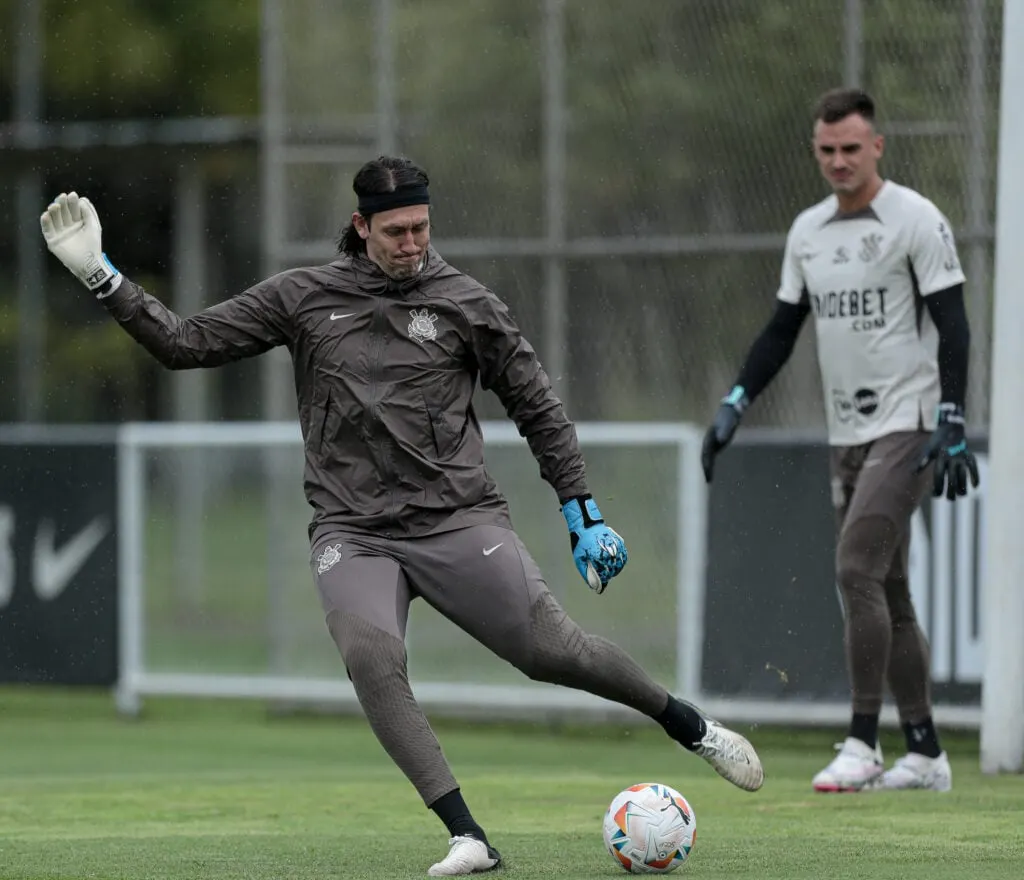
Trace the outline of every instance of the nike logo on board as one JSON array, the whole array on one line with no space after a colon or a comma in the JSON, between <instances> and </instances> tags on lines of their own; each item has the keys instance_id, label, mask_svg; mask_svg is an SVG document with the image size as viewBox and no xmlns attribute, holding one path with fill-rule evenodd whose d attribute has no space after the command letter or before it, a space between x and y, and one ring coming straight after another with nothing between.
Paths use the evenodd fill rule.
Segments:
<instances>
[{"instance_id":1,"label":"nike logo on board","mask_svg":"<svg viewBox=\"0 0 1024 880\"><path fill-rule=\"evenodd\" d=\"M33 584L36 594L41 600L48 601L57 598L66 588L110 530L104 517L96 517L88 524L59 548L55 547L55 526L52 520L44 519L39 523L34 542L32 562Z\"/></svg>"}]
</instances>

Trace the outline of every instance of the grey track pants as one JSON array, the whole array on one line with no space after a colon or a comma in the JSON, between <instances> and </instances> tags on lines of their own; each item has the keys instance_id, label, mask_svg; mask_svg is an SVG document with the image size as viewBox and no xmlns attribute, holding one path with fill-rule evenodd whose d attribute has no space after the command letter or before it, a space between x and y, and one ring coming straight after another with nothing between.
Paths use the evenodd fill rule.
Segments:
<instances>
[{"instance_id":1,"label":"grey track pants","mask_svg":"<svg viewBox=\"0 0 1024 880\"><path fill-rule=\"evenodd\" d=\"M328 625L368 721L381 744L414 785L427 805L458 786L440 747L410 688L406 663L405 638L410 602L419 596L472 637L532 679L580 689L630 707L652 718L665 709L669 692L654 681L624 651L603 638L583 632L562 609L548 589L535 562L514 531L499 526L477 525L424 537L395 540L361 534L339 533L322 536L312 549L311 565Z\"/></svg>"},{"instance_id":2,"label":"grey track pants","mask_svg":"<svg viewBox=\"0 0 1024 880\"><path fill-rule=\"evenodd\" d=\"M916 618L909 587L908 568L911 517L918 506L932 477L929 469L918 475L913 470L929 434L921 432L898 432L860 446L832 448L831 463L837 534L836 572L845 610L844 637L854 713L873 714L880 712L886 680L896 702L901 722L918 722L930 714L929 646Z\"/></svg>"}]
</instances>

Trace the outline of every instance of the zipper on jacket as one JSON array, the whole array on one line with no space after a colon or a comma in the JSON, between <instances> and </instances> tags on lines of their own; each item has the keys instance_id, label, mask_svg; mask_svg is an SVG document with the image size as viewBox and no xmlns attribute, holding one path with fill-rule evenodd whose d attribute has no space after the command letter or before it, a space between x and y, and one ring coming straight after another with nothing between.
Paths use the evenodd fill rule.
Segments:
<instances>
[{"instance_id":1,"label":"zipper on jacket","mask_svg":"<svg viewBox=\"0 0 1024 880\"><path fill-rule=\"evenodd\" d=\"M381 482L387 493L386 509L390 523L395 524L394 486L394 474L389 465L390 457L387 438L382 437L378 440L373 429L381 420L377 393L384 342L384 312L387 302L383 296L378 296L371 325L371 353L369 361L370 405L369 421L371 430L369 441L377 446L382 464Z\"/></svg>"}]
</instances>

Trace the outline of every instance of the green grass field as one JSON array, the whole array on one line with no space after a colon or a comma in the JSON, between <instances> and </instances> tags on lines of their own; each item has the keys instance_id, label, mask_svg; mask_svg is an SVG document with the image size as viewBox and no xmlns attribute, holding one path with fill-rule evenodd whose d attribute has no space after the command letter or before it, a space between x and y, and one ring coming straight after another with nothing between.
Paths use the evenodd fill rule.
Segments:
<instances>
[{"instance_id":1,"label":"green grass field","mask_svg":"<svg viewBox=\"0 0 1024 880\"><path fill-rule=\"evenodd\" d=\"M361 718L275 716L254 703L149 700L141 720L117 719L107 694L0 688L0 877L10 880L68 880L72 878L195 880L238 878L419 878L446 849L446 832L384 755ZM954 792L815 796L808 779L828 757L837 732L750 730L766 764L767 782L756 795L734 789L651 727L556 730L539 726L479 727L439 721L435 726L472 807L507 860L501 876L512 878L612 878L624 875L602 848L601 813L615 792L636 781L657 780L676 786L691 800L697 815L699 840L689 861L675 876L796 880L800 878L928 878L1018 878L1024 875L1024 777L981 777L975 737L947 737L954 769ZM887 731L882 747L894 756L899 742Z\"/></svg>"}]
</instances>

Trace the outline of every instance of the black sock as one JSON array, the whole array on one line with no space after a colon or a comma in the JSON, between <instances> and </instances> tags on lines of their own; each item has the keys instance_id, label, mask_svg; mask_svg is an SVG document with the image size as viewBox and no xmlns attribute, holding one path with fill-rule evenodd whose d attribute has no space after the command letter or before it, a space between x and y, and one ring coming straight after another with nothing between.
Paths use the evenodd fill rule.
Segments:
<instances>
[{"instance_id":1,"label":"black sock","mask_svg":"<svg viewBox=\"0 0 1024 880\"><path fill-rule=\"evenodd\" d=\"M906 723L902 725L906 740L908 752L921 754L930 758L937 758L941 753L941 748L939 743L938 735L930 716L921 721L914 723Z\"/></svg>"},{"instance_id":2,"label":"black sock","mask_svg":"<svg viewBox=\"0 0 1024 880\"><path fill-rule=\"evenodd\" d=\"M876 747L878 739L878 730L879 716L875 714L867 714L853 713L848 735L863 742L872 748Z\"/></svg>"},{"instance_id":3,"label":"black sock","mask_svg":"<svg viewBox=\"0 0 1024 880\"><path fill-rule=\"evenodd\" d=\"M486 835L481 827L475 822L463 797L460 789L455 789L439 798L430 805L430 809L434 812L445 825L451 837L462 836L472 836L488 844Z\"/></svg>"},{"instance_id":4,"label":"black sock","mask_svg":"<svg viewBox=\"0 0 1024 880\"><path fill-rule=\"evenodd\" d=\"M707 728L705 720L698 710L686 702L669 695L668 703L664 711L654 718L665 730L669 736L691 751L695 750L706 733Z\"/></svg>"}]
</instances>

